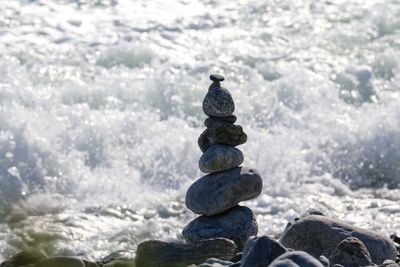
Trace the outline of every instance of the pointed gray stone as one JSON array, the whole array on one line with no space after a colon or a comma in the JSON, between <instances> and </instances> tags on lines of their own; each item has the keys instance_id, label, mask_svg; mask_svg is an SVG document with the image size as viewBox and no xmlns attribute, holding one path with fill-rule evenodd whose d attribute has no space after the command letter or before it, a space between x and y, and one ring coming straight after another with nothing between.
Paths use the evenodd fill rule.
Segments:
<instances>
[{"instance_id":1,"label":"pointed gray stone","mask_svg":"<svg viewBox=\"0 0 400 267\"><path fill-rule=\"evenodd\" d=\"M307 253L302 251L290 251L292 252L287 252L276 259L268 266L270 267L325 267L319 261Z\"/></svg>"},{"instance_id":2,"label":"pointed gray stone","mask_svg":"<svg viewBox=\"0 0 400 267\"><path fill-rule=\"evenodd\" d=\"M348 237L339 243L335 249L330 256L330 262L333 264L340 264L347 267L352 267L371 266L372 264L370 255L367 249L363 243L357 238L353 237Z\"/></svg>"},{"instance_id":3,"label":"pointed gray stone","mask_svg":"<svg viewBox=\"0 0 400 267\"><path fill-rule=\"evenodd\" d=\"M262 236L258 237L250 237L246 242L243 254L242 263L241 267L267 267L270 263L281 255L287 252L287 249L278 242L273 240L266 236Z\"/></svg>"}]
</instances>

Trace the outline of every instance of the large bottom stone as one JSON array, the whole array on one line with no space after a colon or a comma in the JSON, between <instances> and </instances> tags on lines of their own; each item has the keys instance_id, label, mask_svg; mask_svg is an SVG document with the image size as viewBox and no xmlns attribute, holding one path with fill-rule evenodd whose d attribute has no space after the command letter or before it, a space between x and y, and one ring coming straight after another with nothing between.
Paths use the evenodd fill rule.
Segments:
<instances>
[{"instance_id":1,"label":"large bottom stone","mask_svg":"<svg viewBox=\"0 0 400 267\"><path fill-rule=\"evenodd\" d=\"M203 240L190 244L184 244L170 243L154 240L147 241L140 244L137 249L135 263L136 261L136 267L185 267L194 264L200 264L211 258L216 258L226 260L233 258L237 250L237 248L233 241L223 238L216 238L214 239Z\"/></svg>"},{"instance_id":2,"label":"large bottom stone","mask_svg":"<svg viewBox=\"0 0 400 267\"><path fill-rule=\"evenodd\" d=\"M237 205L239 202L252 199L258 196L262 191L263 183L260 174L254 169L243 167L239 167L226 171L209 174L199 179L190 186L186 195L186 207L195 213L209 216L219 214Z\"/></svg>"},{"instance_id":3,"label":"large bottom stone","mask_svg":"<svg viewBox=\"0 0 400 267\"><path fill-rule=\"evenodd\" d=\"M393 243L389 238L368 230L353 226L339 220L323 216L315 215L311 215L299 219L287 228L281 237L281 243L285 246L292 249L305 251L316 257L322 255L329 257L340 242L349 237L355 237L362 241L368 250L370 254L373 263L380 264L387 259L396 260L397 252Z\"/></svg>"},{"instance_id":4,"label":"large bottom stone","mask_svg":"<svg viewBox=\"0 0 400 267\"><path fill-rule=\"evenodd\" d=\"M190 242L196 242L205 239L220 237L227 238L234 241L238 246L241 249L248 238L253 235L257 235L258 229L256 219L251 209L241 206L237 206L223 213L212 216L200 216L188 224L182 231L183 237Z\"/></svg>"}]
</instances>

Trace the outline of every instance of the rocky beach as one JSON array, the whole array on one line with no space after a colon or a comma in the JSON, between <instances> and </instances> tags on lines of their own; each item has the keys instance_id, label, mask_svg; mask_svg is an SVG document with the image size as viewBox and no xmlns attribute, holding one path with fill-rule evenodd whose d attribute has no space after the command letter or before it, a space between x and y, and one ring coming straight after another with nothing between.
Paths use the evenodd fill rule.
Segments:
<instances>
[{"instance_id":1,"label":"rocky beach","mask_svg":"<svg viewBox=\"0 0 400 267\"><path fill-rule=\"evenodd\" d=\"M0 0L0 265L5 266L129 266L158 263L204 266L273 266L292 265L392 266L397 261L400 227L400 87L400 0L386 0L256 0L227 1L195 0L170 1L152 0Z\"/></svg>"}]
</instances>

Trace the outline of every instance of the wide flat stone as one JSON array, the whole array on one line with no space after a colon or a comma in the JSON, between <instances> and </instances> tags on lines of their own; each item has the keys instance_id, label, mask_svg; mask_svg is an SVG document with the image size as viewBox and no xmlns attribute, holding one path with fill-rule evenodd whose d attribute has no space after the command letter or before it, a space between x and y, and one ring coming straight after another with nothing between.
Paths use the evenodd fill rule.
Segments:
<instances>
[{"instance_id":1,"label":"wide flat stone","mask_svg":"<svg viewBox=\"0 0 400 267\"><path fill-rule=\"evenodd\" d=\"M187 208L194 212L194 213L209 216L218 214L227 210L237 205L239 202L255 198L261 194L263 186L262 178L256 169L244 167L238 167L230 170L209 174L200 178L191 185L187 191L185 200Z\"/></svg>"},{"instance_id":2,"label":"wide flat stone","mask_svg":"<svg viewBox=\"0 0 400 267\"><path fill-rule=\"evenodd\" d=\"M278 241L273 240L266 236L261 236L259 237L250 237L247 241L244 248L242 262L241 267L267 267L270 263L281 255L287 252L287 249L281 245Z\"/></svg>"},{"instance_id":3,"label":"wide flat stone","mask_svg":"<svg viewBox=\"0 0 400 267\"><path fill-rule=\"evenodd\" d=\"M239 246L237 247L242 248L245 241L252 235L257 235L258 229L256 219L251 209L241 206L237 206L220 214L212 216L200 216L188 224L182 231L183 237L190 242L196 242L205 239L220 237L227 238L234 241Z\"/></svg>"},{"instance_id":4,"label":"wide flat stone","mask_svg":"<svg viewBox=\"0 0 400 267\"><path fill-rule=\"evenodd\" d=\"M232 96L229 91L225 88L221 87L219 81L214 81L211 85L204 99L202 104L202 108L204 113L209 116L220 117L226 117L232 115L235 109L235 105Z\"/></svg>"},{"instance_id":5,"label":"wide flat stone","mask_svg":"<svg viewBox=\"0 0 400 267\"><path fill-rule=\"evenodd\" d=\"M237 247L233 241L223 238L213 238L215 239L199 240L190 244L169 243L156 240L147 241L140 244L137 249L135 263L136 261L136 267L186 267L192 264L198 265L204 262L210 258L217 258L223 260L228 260L235 256L237 249Z\"/></svg>"},{"instance_id":6,"label":"wide flat stone","mask_svg":"<svg viewBox=\"0 0 400 267\"><path fill-rule=\"evenodd\" d=\"M202 133L198 139L198 144L203 153L212 145L215 144L219 144L233 146L237 146L243 144L247 141L247 136L245 132L244 134L243 128L239 125L234 125L228 122L224 121L218 121L220 122L213 123Z\"/></svg>"},{"instance_id":7,"label":"wide flat stone","mask_svg":"<svg viewBox=\"0 0 400 267\"><path fill-rule=\"evenodd\" d=\"M227 117L211 117L207 118L204 122L204 125L207 127L211 127L213 124L221 122L226 122L232 124L236 122L237 118L235 115L231 115Z\"/></svg>"},{"instance_id":8,"label":"wide flat stone","mask_svg":"<svg viewBox=\"0 0 400 267\"><path fill-rule=\"evenodd\" d=\"M280 241L284 246L292 249L305 251L315 257L322 255L329 257L336 247L345 239L349 237L355 237L362 241L368 250L370 254L373 263L380 264L387 259L396 260L397 252L392 241L387 237L368 230L351 225L337 219L316 215L311 215L299 219L289 226L282 235Z\"/></svg>"},{"instance_id":9,"label":"wide flat stone","mask_svg":"<svg viewBox=\"0 0 400 267\"><path fill-rule=\"evenodd\" d=\"M220 145L213 145L208 148L199 160L199 167L202 172L206 173L210 173L222 171L231 169L237 167L244 162L244 158L243 153L238 149L230 146Z\"/></svg>"}]
</instances>

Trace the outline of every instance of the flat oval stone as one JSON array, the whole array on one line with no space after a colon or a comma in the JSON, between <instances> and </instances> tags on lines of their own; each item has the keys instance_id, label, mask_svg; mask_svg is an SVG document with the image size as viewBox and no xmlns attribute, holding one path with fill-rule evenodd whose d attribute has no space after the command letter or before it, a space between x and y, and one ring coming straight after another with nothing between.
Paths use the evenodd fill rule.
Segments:
<instances>
[{"instance_id":1,"label":"flat oval stone","mask_svg":"<svg viewBox=\"0 0 400 267\"><path fill-rule=\"evenodd\" d=\"M213 123L202 133L198 139L198 144L202 152L205 152L211 145L216 144L220 144L232 146L237 146L243 144L247 141L247 136L244 132L242 127L239 125L234 125L228 122L223 121Z\"/></svg>"},{"instance_id":2,"label":"flat oval stone","mask_svg":"<svg viewBox=\"0 0 400 267\"><path fill-rule=\"evenodd\" d=\"M198 265L210 258L217 258L223 260L229 260L234 256L237 250L237 247L233 241L223 238L215 238L213 239L201 240L191 244L186 244L170 243L154 240L147 241L140 244L137 249L135 262L137 267L185 267L194 264Z\"/></svg>"},{"instance_id":3,"label":"flat oval stone","mask_svg":"<svg viewBox=\"0 0 400 267\"><path fill-rule=\"evenodd\" d=\"M244 158L243 153L238 149L230 146L220 145L213 145L209 147L201 157L198 164L201 171L205 173L212 173L231 169L237 167L244 162Z\"/></svg>"},{"instance_id":4,"label":"flat oval stone","mask_svg":"<svg viewBox=\"0 0 400 267\"><path fill-rule=\"evenodd\" d=\"M356 227L339 220L325 216L314 215L310 215L299 219L290 225L285 230L280 239L282 244L287 247L292 249L305 251L315 257L322 255L329 257L334 250L342 241L348 237L356 237L363 243L368 250L370 254L372 262L376 264L380 264L387 259L396 260L397 252L393 242L389 238L368 230Z\"/></svg>"},{"instance_id":5,"label":"flat oval stone","mask_svg":"<svg viewBox=\"0 0 400 267\"><path fill-rule=\"evenodd\" d=\"M227 122L232 124L236 122L237 118L235 115L230 115L232 116L224 117L210 117L205 120L204 123L205 126L208 127L212 126L214 123L223 122Z\"/></svg>"},{"instance_id":6,"label":"flat oval stone","mask_svg":"<svg viewBox=\"0 0 400 267\"><path fill-rule=\"evenodd\" d=\"M224 88L219 86L219 82L214 82L210 87L203 101L202 105L203 111L206 115L210 116L219 117L226 117L232 115L235 109L235 105L232 96L228 90Z\"/></svg>"},{"instance_id":7,"label":"flat oval stone","mask_svg":"<svg viewBox=\"0 0 400 267\"><path fill-rule=\"evenodd\" d=\"M33 266L36 267L56 267L54 266L61 267L85 267L85 265L82 260L76 258L68 257L53 257L55 258L51 258L40 261Z\"/></svg>"},{"instance_id":8,"label":"flat oval stone","mask_svg":"<svg viewBox=\"0 0 400 267\"><path fill-rule=\"evenodd\" d=\"M194 213L209 216L221 213L237 205L239 202L255 198L261 194L263 185L262 179L257 170L245 167L238 167L230 170L209 174L200 178L190 186L187 192L185 201L187 208L194 212Z\"/></svg>"},{"instance_id":9,"label":"flat oval stone","mask_svg":"<svg viewBox=\"0 0 400 267\"><path fill-rule=\"evenodd\" d=\"M197 242L200 240L219 237L227 238L234 241L238 245L239 249L243 247L243 245L248 238L253 235L257 235L258 229L256 219L251 209L243 206L237 206L220 214L212 216L200 216L191 222L183 229L182 234L185 239L190 242Z\"/></svg>"}]
</instances>

